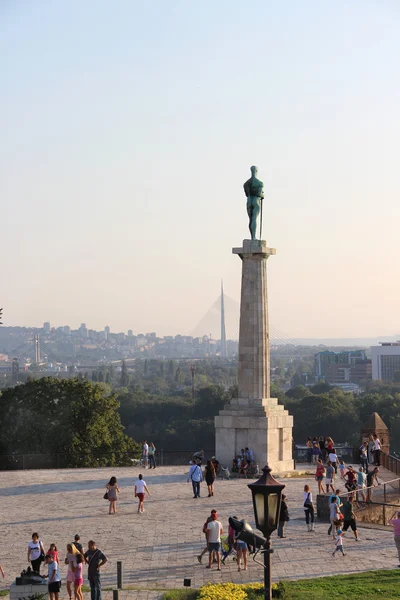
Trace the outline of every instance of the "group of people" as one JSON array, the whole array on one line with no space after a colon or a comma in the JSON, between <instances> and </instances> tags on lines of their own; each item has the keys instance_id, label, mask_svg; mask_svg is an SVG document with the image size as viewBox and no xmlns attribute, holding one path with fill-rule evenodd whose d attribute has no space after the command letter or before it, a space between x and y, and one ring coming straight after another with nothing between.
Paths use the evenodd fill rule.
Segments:
<instances>
[{"instance_id":1,"label":"group of people","mask_svg":"<svg viewBox=\"0 0 400 600\"><path fill-rule=\"evenodd\" d=\"M232 473L237 473L239 477L242 476L246 478L248 474L255 474L256 468L253 451L247 447L242 449L238 455L233 459L232 464Z\"/></svg>"},{"instance_id":2,"label":"group of people","mask_svg":"<svg viewBox=\"0 0 400 600\"><path fill-rule=\"evenodd\" d=\"M187 479L187 483L192 483L193 494L193 498L200 498L200 487L202 482L205 481L207 485L208 493L208 497L214 496L214 484L217 476L221 468L219 461L214 457L207 461L203 471L202 466L202 457L198 454L194 459L193 463L190 468Z\"/></svg>"},{"instance_id":3,"label":"group of people","mask_svg":"<svg viewBox=\"0 0 400 600\"><path fill-rule=\"evenodd\" d=\"M317 464L317 460L321 459L325 464L332 453L336 454L336 450L334 448L334 443L331 437L315 436L314 438L308 437L306 443L306 457L307 463ZM377 434L375 433L369 436L369 439L364 441L360 448L360 453L361 465L364 467L363 463L373 465L380 467L381 453L381 442Z\"/></svg>"},{"instance_id":4,"label":"group of people","mask_svg":"<svg viewBox=\"0 0 400 600\"><path fill-rule=\"evenodd\" d=\"M214 562L217 566L217 570L221 571L221 565L225 564L226 559L234 550L236 553L237 566L239 573L242 569L242 561L243 563L243 570L247 570L247 561L249 549L246 543L235 538L235 533L232 527L228 525L228 537L226 543L226 549L222 552L222 543L223 527L221 523L218 519L218 513L214 508L203 525L203 530L206 540L206 544L201 554L197 556L198 561L201 565L204 554L208 553L208 560L207 569L211 569ZM232 517L235 519L238 517Z\"/></svg>"},{"instance_id":5,"label":"group of people","mask_svg":"<svg viewBox=\"0 0 400 600\"><path fill-rule=\"evenodd\" d=\"M144 468L147 469L156 468L155 457L156 448L153 442L151 442L148 444L146 440L143 440L142 445L142 463Z\"/></svg>"},{"instance_id":6,"label":"group of people","mask_svg":"<svg viewBox=\"0 0 400 600\"><path fill-rule=\"evenodd\" d=\"M120 493L120 489L118 485L117 480L115 476L112 476L106 486L106 491L103 498L109 501L109 514L116 513L117 511L117 506L118 494ZM141 513L145 512L144 506L145 496L145 491L150 497L150 493L146 483L143 479L143 475L139 473L137 481L134 484L134 494L135 498L138 498L138 507L137 512Z\"/></svg>"},{"instance_id":7,"label":"group of people","mask_svg":"<svg viewBox=\"0 0 400 600\"><path fill-rule=\"evenodd\" d=\"M88 564L88 576L91 592L91 600L101 600L101 588L100 569L107 561L107 557L96 545L95 541L91 540L87 543L89 548L85 551L80 541L80 535L76 534L73 542L66 545L66 555L63 562L67 566L66 579L67 592L70 600L74 593L74 600L83 600L82 590L83 578L83 565ZM30 563L34 572L40 574L41 564L46 564L48 571L48 587L50 600L58 600L62 582L59 552L55 543L50 544L49 549L45 552L43 543L40 539L38 533L34 532L28 545L27 558Z\"/></svg>"}]
</instances>

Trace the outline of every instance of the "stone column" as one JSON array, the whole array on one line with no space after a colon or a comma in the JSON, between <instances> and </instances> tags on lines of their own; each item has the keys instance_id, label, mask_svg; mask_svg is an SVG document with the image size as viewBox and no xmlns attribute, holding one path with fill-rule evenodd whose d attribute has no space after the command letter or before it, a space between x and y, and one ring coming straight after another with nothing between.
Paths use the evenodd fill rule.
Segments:
<instances>
[{"instance_id":1,"label":"stone column","mask_svg":"<svg viewBox=\"0 0 400 600\"><path fill-rule=\"evenodd\" d=\"M270 351L267 288L266 265L268 257L275 254L275 250L267 247L266 241L243 240L243 247L232 249L233 253L239 255L242 261L242 278L239 339L238 394L215 418L216 434L216 456L222 464L231 467L233 458L246 446L253 450L256 462L262 467L268 463L272 470L276 472L293 470L292 449L292 433L293 419L278 401L270 396Z\"/></svg>"},{"instance_id":2,"label":"stone column","mask_svg":"<svg viewBox=\"0 0 400 600\"><path fill-rule=\"evenodd\" d=\"M276 253L276 249L268 248L265 241L243 240L243 248L233 248L232 252L240 256L242 260L242 276L239 343L238 392L239 398L248 400L250 404L262 404L263 399L270 398L270 350L267 291L266 262L269 256Z\"/></svg>"}]
</instances>

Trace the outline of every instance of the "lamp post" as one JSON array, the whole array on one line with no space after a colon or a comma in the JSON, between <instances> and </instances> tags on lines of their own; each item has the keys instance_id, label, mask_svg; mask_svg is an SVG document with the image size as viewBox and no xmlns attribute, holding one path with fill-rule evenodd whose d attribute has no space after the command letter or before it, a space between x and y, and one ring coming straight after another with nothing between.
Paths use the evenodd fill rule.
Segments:
<instances>
[{"instance_id":1,"label":"lamp post","mask_svg":"<svg viewBox=\"0 0 400 600\"><path fill-rule=\"evenodd\" d=\"M270 537L273 532L277 529L279 519L282 491L285 485L279 483L271 474L271 469L266 465L262 470L263 474L259 480L254 483L248 485L252 493L253 500L253 504L256 526L266 537L266 542L263 549L264 559L264 596L265 600L272 600L271 556L272 552Z\"/></svg>"}]
</instances>

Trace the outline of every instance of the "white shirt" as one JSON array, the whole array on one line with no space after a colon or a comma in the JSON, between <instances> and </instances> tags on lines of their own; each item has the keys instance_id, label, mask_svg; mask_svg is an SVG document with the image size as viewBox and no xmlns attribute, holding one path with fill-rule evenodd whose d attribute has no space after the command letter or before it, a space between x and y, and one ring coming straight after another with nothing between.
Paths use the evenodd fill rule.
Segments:
<instances>
[{"instance_id":1,"label":"white shirt","mask_svg":"<svg viewBox=\"0 0 400 600\"><path fill-rule=\"evenodd\" d=\"M381 448L381 443L379 439L377 438L374 443L375 447L375 450L380 450Z\"/></svg>"},{"instance_id":2,"label":"white shirt","mask_svg":"<svg viewBox=\"0 0 400 600\"><path fill-rule=\"evenodd\" d=\"M54 578L52 579L52 583L61 581L61 579L58 562L54 561L53 562L48 564L48 574L49 582L52 577L53 573L55 572Z\"/></svg>"},{"instance_id":3,"label":"white shirt","mask_svg":"<svg viewBox=\"0 0 400 600\"><path fill-rule=\"evenodd\" d=\"M148 445L146 442L143 446L143 455L147 455L148 453Z\"/></svg>"},{"instance_id":4,"label":"white shirt","mask_svg":"<svg viewBox=\"0 0 400 600\"><path fill-rule=\"evenodd\" d=\"M338 513L338 508L337 503L333 503L331 501L329 505L330 511L330 519L335 519Z\"/></svg>"},{"instance_id":5,"label":"white shirt","mask_svg":"<svg viewBox=\"0 0 400 600\"><path fill-rule=\"evenodd\" d=\"M140 479L135 482L136 489L136 493L144 493L145 491L146 483L144 480L140 480Z\"/></svg>"},{"instance_id":6,"label":"white shirt","mask_svg":"<svg viewBox=\"0 0 400 600\"><path fill-rule=\"evenodd\" d=\"M208 542L211 543L219 543L220 541L220 537L222 529L222 526L220 522L216 520L217 521L210 521L207 526L208 534Z\"/></svg>"},{"instance_id":7,"label":"white shirt","mask_svg":"<svg viewBox=\"0 0 400 600\"><path fill-rule=\"evenodd\" d=\"M40 540L37 542L32 542L34 541L29 542L28 546L30 550L30 560L37 560L40 556L42 551L41 548L41 544Z\"/></svg>"},{"instance_id":8,"label":"white shirt","mask_svg":"<svg viewBox=\"0 0 400 600\"><path fill-rule=\"evenodd\" d=\"M303 492L304 503L307 499L307 497L312 504L313 501L312 496L312 492Z\"/></svg>"},{"instance_id":9,"label":"white shirt","mask_svg":"<svg viewBox=\"0 0 400 600\"><path fill-rule=\"evenodd\" d=\"M329 454L329 459L332 463L336 463L338 459L337 455L332 453Z\"/></svg>"}]
</instances>

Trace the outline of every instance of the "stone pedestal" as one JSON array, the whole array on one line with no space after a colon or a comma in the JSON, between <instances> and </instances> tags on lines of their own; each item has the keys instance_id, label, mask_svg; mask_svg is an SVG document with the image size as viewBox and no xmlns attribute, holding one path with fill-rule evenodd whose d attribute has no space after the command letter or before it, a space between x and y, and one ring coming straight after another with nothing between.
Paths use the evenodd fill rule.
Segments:
<instances>
[{"instance_id":1,"label":"stone pedestal","mask_svg":"<svg viewBox=\"0 0 400 600\"><path fill-rule=\"evenodd\" d=\"M269 256L275 254L275 249L268 248L265 241L244 240L242 248L235 248L231 251L242 259L242 279L239 342L238 398L233 400L215 417L216 437L216 456L222 464L231 466L233 458L239 453L242 448L248 447L253 450L256 462L262 467L267 463L274 472L293 470L294 466L292 458L292 434L293 418L275 398L270 398L270 351L266 270L266 263Z\"/></svg>"},{"instance_id":2,"label":"stone pedestal","mask_svg":"<svg viewBox=\"0 0 400 600\"><path fill-rule=\"evenodd\" d=\"M42 584L36 584L16 585L14 582L10 587L10 596L9 600L26 600L36 594L42 594L48 597L48 586L46 582Z\"/></svg>"}]
</instances>

